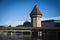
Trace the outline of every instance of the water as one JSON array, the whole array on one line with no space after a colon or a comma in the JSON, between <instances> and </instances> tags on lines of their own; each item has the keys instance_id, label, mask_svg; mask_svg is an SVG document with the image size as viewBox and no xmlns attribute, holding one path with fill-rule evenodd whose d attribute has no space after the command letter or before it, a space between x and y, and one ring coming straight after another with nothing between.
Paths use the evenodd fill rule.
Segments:
<instances>
[{"instance_id":1,"label":"water","mask_svg":"<svg viewBox=\"0 0 60 40\"><path fill-rule=\"evenodd\" d=\"M3 33L1 34L0 35L0 40L41 40L39 38L35 38L30 35L22 35L22 33Z\"/></svg>"},{"instance_id":2,"label":"water","mask_svg":"<svg viewBox=\"0 0 60 40\"><path fill-rule=\"evenodd\" d=\"M43 33L44 37L43 35L43 38L37 37L31 37L33 36L28 33L23 33L25 34L21 33L15 33L11 32L13 33L10 32L6 33L5 31L4 33L0 33L0 40L59 40L58 37L53 35L54 34L47 36L47 34L44 35L44 34Z\"/></svg>"}]
</instances>

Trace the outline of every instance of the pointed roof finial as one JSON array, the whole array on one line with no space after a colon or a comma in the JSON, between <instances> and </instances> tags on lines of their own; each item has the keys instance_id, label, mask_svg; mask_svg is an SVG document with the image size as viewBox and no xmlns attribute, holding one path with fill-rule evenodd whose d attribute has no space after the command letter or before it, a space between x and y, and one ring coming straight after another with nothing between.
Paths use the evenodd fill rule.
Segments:
<instances>
[{"instance_id":1,"label":"pointed roof finial","mask_svg":"<svg viewBox=\"0 0 60 40\"><path fill-rule=\"evenodd\" d=\"M37 7L37 4L34 6Z\"/></svg>"},{"instance_id":2,"label":"pointed roof finial","mask_svg":"<svg viewBox=\"0 0 60 40\"><path fill-rule=\"evenodd\" d=\"M38 8L37 9L37 5L35 5L30 15L30 16L33 15L42 15Z\"/></svg>"},{"instance_id":3,"label":"pointed roof finial","mask_svg":"<svg viewBox=\"0 0 60 40\"><path fill-rule=\"evenodd\" d=\"M36 4L33 9L37 7L37 4Z\"/></svg>"}]
</instances>

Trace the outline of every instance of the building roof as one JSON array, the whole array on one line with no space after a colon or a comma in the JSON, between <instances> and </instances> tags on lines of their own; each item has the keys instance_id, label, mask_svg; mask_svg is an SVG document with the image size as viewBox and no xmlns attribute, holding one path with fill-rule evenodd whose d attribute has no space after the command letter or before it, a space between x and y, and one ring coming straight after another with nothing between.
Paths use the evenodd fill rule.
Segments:
<instances>
[{"instance_id":1,"label":"building roof","mask_svg":"<svg viewBox=\"0 0 60 40\"><path fill-rule=\"evenodd\" d=\"M33 15L42 15L40 11L39 10L36 5L35 6L32 11L30 15L30 16Z\"/></svg>"},{"instance_id":2,"label":"building roof","mask_svg":"<svg viewBox=\"0 0 60 40\"><path fill-rule=\"evenodd\" d=\"M45 20L43 21L41 22L51 22L60 23L60 20Z\"/></svg>"},{"instance_id":3,"label":"building roof","mask_svg":"<svg viewBox=\"0 0 60 40\"><path fill-rule=\"evenodd\" d=\"M54 22L56 20L44 20L41 22Z\"/></svg>"}]
</instances>

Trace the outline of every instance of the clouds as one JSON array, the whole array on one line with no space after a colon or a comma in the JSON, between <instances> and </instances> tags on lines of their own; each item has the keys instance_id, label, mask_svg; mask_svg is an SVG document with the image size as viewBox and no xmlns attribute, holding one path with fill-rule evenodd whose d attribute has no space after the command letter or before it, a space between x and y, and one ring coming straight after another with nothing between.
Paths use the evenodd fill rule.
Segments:
<instances>
[{"instance_id":1,"label":"clouds","mask_svg":"<svg viewBox=\"0 0 60 40\"><path fill-rule=\"evenodd\" d=\"M14 21L8 20L4 22L3 25L5 25L10 26L8 25L14 26L19 25L23 25L24 21Z\"/></svg>"},{"instance_id":2,"label":"clouds","mask_svg":"<svg viewBox=\"0 0 60 40\"><path fill-rule=\"evenodd\" d=\"M60 20L60 16L58 16L56 17L46 18L42 18L42 20L52 20L50 19L56 20Z\"/></svg>"}]
</instances>

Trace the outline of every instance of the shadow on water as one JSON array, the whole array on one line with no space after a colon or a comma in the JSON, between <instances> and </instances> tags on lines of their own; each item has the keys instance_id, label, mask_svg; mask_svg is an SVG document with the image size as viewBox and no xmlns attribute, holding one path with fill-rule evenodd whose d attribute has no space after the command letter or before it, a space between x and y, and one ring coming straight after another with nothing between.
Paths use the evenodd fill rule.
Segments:
<instances>
[{"instance_id":1,"label":"shadow on water","mask_svg":"<svg viewBox=\"0 0 60 40\"><path fill-rule=\"evenodd\" d=\"M55 38L57 38L57 37L49 35L50 36L45 36L45 39L44 37L40 38L42 37L34 37L36 36L33 37L29 35L25 35L19 34L13 35L15 34L10 35L12 34L5 35L7 34L3 35L5 34L1 34L0 36L0 40L59 40ZM57 35L59 35L60 36L59 34L60 34L60 33ZM45 33L45 35L46 35L46 34Z\"/></svg>"},{"instance_id":2,"label":"shadow on water","mask_svg":"<svg viewBox=\"0 0 60 40\"><path fill-rule=\"evenodd\" d=\"M22 36L24 37L14 36L0 36L0 40L41 40L33 37L26 37Z\"/></svg>"},{"instance_id":3,"label":"shadow on water","mask_svg":"<svg viewBox=\"0 0 60 40\"><path fill-rule=\"evenodd\" d=\"M40 40L40 39L36 37L32 37L31 35L27 35L17 34L14 35L14 32L11 36L11 33L6 34L8 35L4 34L0 34L0 40Z\"/></svg>"}]
</instances>

